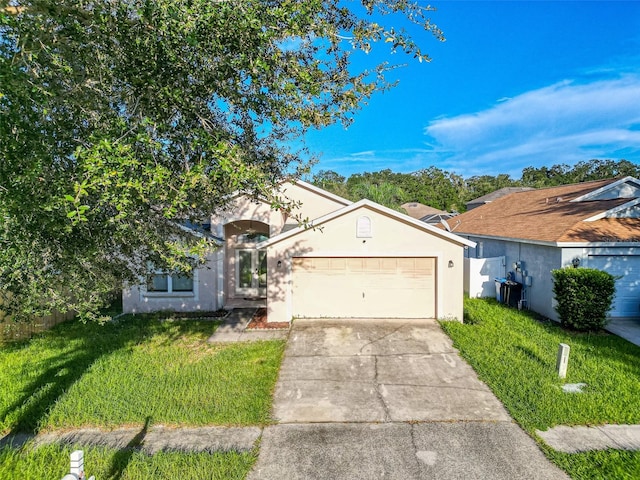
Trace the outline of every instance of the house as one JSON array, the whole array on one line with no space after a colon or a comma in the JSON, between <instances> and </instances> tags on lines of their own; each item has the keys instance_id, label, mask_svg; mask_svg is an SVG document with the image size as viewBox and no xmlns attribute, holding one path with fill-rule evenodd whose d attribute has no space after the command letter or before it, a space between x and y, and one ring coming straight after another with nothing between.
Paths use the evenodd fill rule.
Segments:
<instances>
[{"instance_id":1,"label":"house","mask_svg":"<svg viewBox=\"0 0 640 480\"><path fill-rule=\"evenodd\" d=\"M492 202L502 197L513 193L531 190L534 188L528 187L505 187L500 189L477 198L465 203L467 211L471 210L478 207Z\"/></svg>"},{"instance_id":2,"label":"house","mask_svg":"<svg viewBox=\"0 0 640 480\"><path fill-rule=\"evenodd\" d=\"M421 220L426 223L434 224L434 225L439 223L443 220L448 221L458 213L450 213L416 202L408 202L400 206L410 217Z\"/></svg>"},{"instance_id":3,"label":"house","mask_svg":"<svg viewBox=\"0 0 640 480\"><path fill-rule=\"evenodd\" d=\"M267 306L269 322L288 321L295 317L426 318L462 318L462 282L464 249L475 246L473 242L367 200L354 203L304 182L282 184L280 193L299 205L295 217L310 219L307 225L300 225L297 219L271 207L268 203L238 195L227 210L211 217L211 231L219 240L219 247L210 253L203 268L197 269L192 277L167 275L161 272L149 284L127 288L122 296L124 312L145 312L163 310L185 311L212 310L252 305Z\"/></svg>"},{"instance_id":4,"label":"house","mask_svg":"<svg viewBox=\"0 0 640 480\"><path fill-rule=\"evenodd\" d=\"M498 270L485 275L485 291L495 291L494 276L505 277L509 272L514 280L522 284L524 305L547 317L558 320L552 288L551 270L576 265L603 270L616 276L616 295L610 316L614 318L640 317L640 179L625 177L511 193L456 217L450 228L457 234L475 242L477 247L466 250L468 259L497 259Z\"/></svg>"}]
</instances>

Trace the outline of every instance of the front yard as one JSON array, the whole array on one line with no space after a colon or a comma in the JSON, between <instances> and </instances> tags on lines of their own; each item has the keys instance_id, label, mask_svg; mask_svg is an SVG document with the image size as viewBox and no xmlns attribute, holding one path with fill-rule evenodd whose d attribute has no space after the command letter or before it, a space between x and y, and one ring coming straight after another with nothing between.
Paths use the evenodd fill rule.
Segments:
<instances>
[{"instance_id":1,"label":"front yard","mask_svg":"<svg viewBox=\"0 0 640 480\"><path fill-rule=\"evenodd\" d=\"M505 307L492 300L465 299L465 324L454 322L441 322L443 328L454 341L454 345L504 404L514 419L538 441L549 458L566 471L575 479L640 479L640 453L612 450L575 454L565 454L550 450L535 434L536 429L543 430L559 425L640 424L640 348L614 335L577 333L564 330L554 323L540 321L533 315ZM566 383L587 383L583 393L566 393L560 388L565 382L558 377L555 368L558 343L570 344L571 350Z\"/></svg>"},{"instance_id":2,"label":"front yard","mask_svg":"<svg viewBox=\"0 0 640 480\"><path fill-rule=\"evenodd\" d=\"M236 426L263 425L270 423L271 398L284 348L284 341L276 341L223 345L206 343L218 323L201 320L173 320L159 316L129 316L103 326L72 321L62 324L30 341L0 346L0 436L10 433L38 433L52 430L91 427L110 429L121 426L140 427L158 424L170 426L232 425ZM106 448L85 449L87 471L101 480L112 478L243 478L254 462L257 452L205 454L167 453L150 456L137 452L126 453ZM61 478L68 470L69 448L48 446L20 451L9 448L0 449L0 478Z\"/></svg>"}]
</instances>

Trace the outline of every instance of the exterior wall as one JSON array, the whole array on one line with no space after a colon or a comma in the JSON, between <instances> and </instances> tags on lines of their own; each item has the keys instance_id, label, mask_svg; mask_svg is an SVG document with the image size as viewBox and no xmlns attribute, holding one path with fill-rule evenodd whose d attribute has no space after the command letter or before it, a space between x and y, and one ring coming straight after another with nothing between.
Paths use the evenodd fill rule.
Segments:
<instances>
[{"instance_id":1,"label":"exterior wall","mask_svg":"<svg viewBox=\"0 0 640 480\"><path fill-rule=\"evenodd\" d=\"M285 219L282 213L271 209L270 205L264 202L252 200L246 197L237 197L229 207L227 212L212 216L212 229L217 236L226 238L225 233L225 225L234 222L243 220L260 222L270 226L270 236L274 236L281 232L285 224Z\"/></svg>"},{"instance_id":2,"label":"exterior wall","mask_svg":"<svg viewBox=\"0 0 640 480\"><path fill-rule=\"evenodd\" d=\"M286 183L281 186L281 194L290 201L300 203L300 207L294 210L290 217L279 211L273 210L270 205L262 201L256 201L244 196L240 196L233 200L225 212L212 216L212 229L221 238L224 234L224 225L241 220L250 220L262 222L270 226L270 236L274 236L282 232L286 225L298 225L298 217L303 220L307 219L312 220L328 214L345 206L346 203L339 201L330 194L319 189L313 190L304 183L296 184Z\"/></svg>"},{"instance_id":3,"label":"exterior wall","mask_svg":"<svg viewBox=\"0 0 640 480\"><path fill-rule=\"evenodd\" d=\"M289 321L292 317L292 264L291 259L296 256L395 257L432 257L436 259L436 317L441 318L454 318L461 321L463 313L463 246L443 237L429 233L372 209L362 207L335 218L317 227L300 233L268 247L268 321ZM365 238L357 236L357 219L363 216L369 217L371 221L371 236ZM449 261L453 266L449 268Z\"/></svg>"},{"instance_id":4,"label":"exterior wall","mask_svg":"<svg viewBox=\"0 0 640 480\"><path fill-rule=\"evenodd\" d=\"M144 285L131 287L123 291L123 313L146 313L160 311L190 312L197 311L216 311L220 306L217 301L217 271L215 267L219 255L223 255L221 251L213 252L207 256L207 261L204 267L197 269L194 275L194 292L167 293L147 292Z\"/></svg>"},{"instance_id":5,"label":"exterior wall","mask_svg":"<svg viewBox=\"0 0 640 480\"><path fill-rule=\"evenodd\" d=\"M312 220L326 215L346 206L346 203L339 201L328 193L318 189L310 189L303 183L292 184L290 183L284 183L281 189L282 194L289 199L296 202L301 202L301 208L293 212L293 216L299 216L303 219L307 219ZM291 218L286 221L297 225L297 219Z\"/></svg>"},{"instance_id":6,"label":"exterior wall","mask_svg":"<svg viewBox=\"0 0 640 480\"><path fill-rule=\"evenodd\" d=\"M465 237L477 243L476 250L469 249L469 255L473 256L480 247L481 242L484 256L489 257L505 256L505 271L511 273L512 279L523 284L523 297L527 302L528 308L544 316L557 321L558 319L555 309L555 302L552 290L553 286L551 270L571 264L571 260L575 255L575 249L562 249L557 247L523 243L515 241L497 240L465 235ZM523 271L516 271L513 267L514 262L521 262Z\"/></svg>"}]
</instances>

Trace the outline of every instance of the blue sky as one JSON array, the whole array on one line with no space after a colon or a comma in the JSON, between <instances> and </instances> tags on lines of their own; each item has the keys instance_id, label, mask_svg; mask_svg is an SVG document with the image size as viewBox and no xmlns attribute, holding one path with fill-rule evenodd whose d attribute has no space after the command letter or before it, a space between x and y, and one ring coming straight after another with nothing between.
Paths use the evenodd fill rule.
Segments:
<instances>
[{"instance_id":1,"label":"blue sky","mask_svg":"<svg viewBox=\"0 0 640 480\"><path fill-rule=\"evenodd\" d=\"M355 115L354 123L346 130L340 125L309 133L306 146L321 159L312 171L333 170L343 175L389 168L397 172L410 172L433 166L468 177L475 175L507 173L517 180L525 166L541 167L561 163L572 164L594 158L640 162L640 2L578 1L495 2L434 0L431 20L444 31L447 40L443 43L416 30L421 46L433 58L431 63L419 63L401 54L389 55L385 45L378 45L373 53L358 59L358 66L373 65L384 58L394 63L409 63L406 67L393 71L390 78L399 80L399 85L392 90L376 96Z\"/></svg>"}]
</instances>

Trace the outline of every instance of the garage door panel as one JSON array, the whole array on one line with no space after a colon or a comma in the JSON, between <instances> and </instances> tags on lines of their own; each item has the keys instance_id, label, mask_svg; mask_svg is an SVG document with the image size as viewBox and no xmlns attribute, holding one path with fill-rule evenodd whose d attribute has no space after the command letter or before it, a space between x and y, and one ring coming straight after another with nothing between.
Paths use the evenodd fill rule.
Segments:
<instances>
[{"instance_id":1,"label":"garage door panel","mask_svg":"<svg viewBox=\"0 0 640 480\"><path fill-rule=\"evenodd\" d=\"M588 267L606 271L617 277L615 282L616 292L612 309L608 314L612 317L636 317L640 316L640 256L623 255L617 256L613 255L609 256L594 256L589 257Z\"/></svg>"},{"instance_id":2,"label":"garage door panel","mask_svg":"<svg viewBox=\"0 0 640 480\"><path fill-rule=\"evenodd\" d=\"M429 318L435 316L435 258L359 257L306 257L293 259L293 316L310 318L317 317L339 318L344 317L377 318Z\"/></svg>"}]
</instances>

